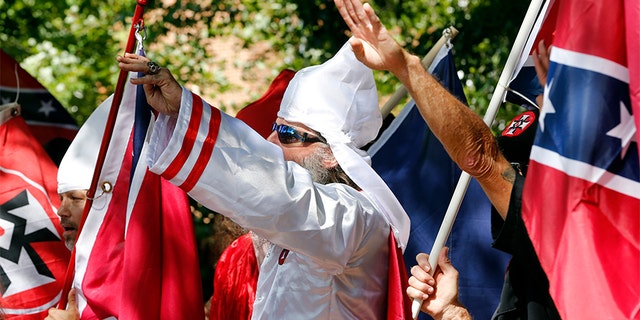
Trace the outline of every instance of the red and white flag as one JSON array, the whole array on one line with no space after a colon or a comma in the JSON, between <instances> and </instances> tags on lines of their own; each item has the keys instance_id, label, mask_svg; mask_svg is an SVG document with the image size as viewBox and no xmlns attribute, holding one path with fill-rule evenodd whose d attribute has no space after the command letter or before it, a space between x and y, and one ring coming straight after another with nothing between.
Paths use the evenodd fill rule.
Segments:
<instances>
[{"instance_id":1,"label":"red and white flag","mask_svg":"<svg viewBox=\"0 0 640 320\"><path fill-rule=\"evenodd\" d=\"M75 247L75 270L74 285L78 290L79 309L82 319L102 319L112 317L119 319L204 319L204 309L198 255L192 218L186 194L157 175L148 171L145 161L145 155L147 151L146 132L153 124L153 116L146 103L141 87L137 88L127 81L112 137L100 176L95 198ZM97 108L80 130L76 140L93 139L99 146L102 136L90 135L97 128L104 128L113 95ZM136 115L136 107L146 108ZM143 138L136 142L134 136ZM75 140L69 150L74 150ZM94 149L94 163L97 156Z\"/></svg>"},{"instance_id":2,"label":"red and white flag","mask_svg":"<svg viewBox=\"0 0 640 320\"><path fill-rule=\"evenodd\" d=\"M57 168L40 145L32 135L20 113L20 107L16 104L0 106L0 294L0 308L5 316L12 319L44 319L49 308L55 306L59 300L70 254L62 239L62 230L56 211L60 204L56 189L56 178Z\"/></svg>"},{"instance_id":3,"label":"red and white flag","mask_svg":"<svg viewBox=\"0 0 640 320\"><path fill-rule=\"evenodd\" d=\"M640 8L637 1L621 0L604 1L582 0L557 0L558 13L544 100L523 194L523 217L542 266L549 278L551 295L563 319L640 319L640 171L638 142L640 78L639 26Z\"/></svg>"}]
</instances>

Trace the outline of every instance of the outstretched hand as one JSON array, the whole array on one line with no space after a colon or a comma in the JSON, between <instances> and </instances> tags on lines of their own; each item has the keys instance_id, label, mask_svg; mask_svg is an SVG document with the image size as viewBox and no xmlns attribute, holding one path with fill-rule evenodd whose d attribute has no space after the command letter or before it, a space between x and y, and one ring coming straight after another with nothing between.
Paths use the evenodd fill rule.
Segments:
<instances>
[{"instance_id":1,"label":"outstretched hand","mask_svg":"<svg viewBox=\"0 0 640 320\"><path fill-rule=\"evenodd\" d=\"M386 28L380 21L378 17L368 3L363 4L358 0L334 0L337 8L353 34L353 37L350 42L356 57L360 61L370 68L377 70L387 70L393 72L404 68L406 64L404 60L404 50L391 36Z\"/></svg>"},{"instance_id":2,"label":"outstretched hand","mask_svg":"<svg viewBox=\"0 0 640 320\"><path fill-rule=\"evenodd\" d=\"M151 107L161 113L168 114L177 114L179 110L182 92L182 88L167 68L160 68L159 72L155 74L148 74L150 68L148 64L151 61L146 57L135 54L125 53L125 56L117 56L118 65L123 71L148 73L140 78L131 78L131 83L137 85L142 84L146 95L147 101Z\"/></svg>"}]
</instances>

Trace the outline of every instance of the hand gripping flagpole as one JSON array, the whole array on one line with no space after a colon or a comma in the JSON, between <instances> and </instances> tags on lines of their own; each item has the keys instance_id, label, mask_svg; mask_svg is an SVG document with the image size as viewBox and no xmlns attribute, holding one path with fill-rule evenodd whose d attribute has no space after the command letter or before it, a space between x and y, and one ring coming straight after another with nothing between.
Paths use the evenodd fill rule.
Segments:
<instances>
[{"instance_id":1,"label":"hand gripping flagpole","mask_svg":"<svg viewBox=\"0 0 640 320\"><path fill-rule=\"evenodd\" d=\"M524 18L523 22L514 42L513 46L504 67L486 113L483 119L486 125L490 126L493 122L506 93L510 79L514 71L534 25L541 8L545 0L532 0ZM430 272L433 276L437 267L438 257L442 248L446 242L471 179L470 175L466 172L462 172L448 208L429 255L429 262L432 267ZM418 299L413 299L412 306L412 315L413 319L417 319L422 305L422 300Z\"/></svg>"},{"instance_id":2,"label":"hand gripping flagpole","mask_svg":"<svg viewBox=\"0 0 640 320\"><path fill-rule=\"evenodd\" d=\"M81 220L78 226L76 241L79 236L93 202L99 181L100 174L102 170L108 147L111 140L118 111L123 97L124 89L128 76L128 72L120 70L115 90L111 108L107 120L105 130L96 162L91 184L87 192L87 198ZM125 53L132 53L135 47L136 40L135 35L136 31L143 25L143 15L147 0L137 0L127 44L125 48ZM61 295L57 308L62 309L66 309L68 294L71 288L73 280L75 268L75 246L72 252L66 273Z\"/></svg>"},{"instance_id":3,"label":"hand gripping flagpole","mask_svg":"<svg viewBox=\"0 0 640 320\"><path fill-rule=\"evenodd\" d=\"M441 37L425 56L422 60L422 65L428 69L431 64L442 47L448 43L452 39L456 37L459 32L455 27L451 26L443 30L443 34ZM405 86L401 85L387 101L381 109L382 119L386 118L397 105L408 93L408 91Z\"/></svg>"}]
</instances>

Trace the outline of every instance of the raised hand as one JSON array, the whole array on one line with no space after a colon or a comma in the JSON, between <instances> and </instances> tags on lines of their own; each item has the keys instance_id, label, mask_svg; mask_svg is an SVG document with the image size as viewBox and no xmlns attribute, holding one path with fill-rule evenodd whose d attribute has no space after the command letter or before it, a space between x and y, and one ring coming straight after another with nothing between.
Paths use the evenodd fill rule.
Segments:
<instances>
[{"instance_id":1,"label":"raised hand","mask_svg":"<svg viewBox=\"0 0 640 320\"><path fill-rule=\"evenodd\" d=\"M378 17L368 3L363 4L358 0L334 0L337 8L353 34L353 38L349 40L357 59L372 69L379 70L387 70L393 72L406 68L405 56L406 52L391 36L386 28L380 21Z\"/></svg>"},{"instance_id":2,"label":"raised hand","mask_svg":"<svg viewBox=\"0 0 640 320\"><path fill-rule=\"evenodd\" d=\"M126 53L124 56L117 56L118 66L125 71L146 73L144 76L137 78L131 78L131 83L136 85L140 84L144 85L144 89L146 94L149 105L159 112L166 114L177 114L179 110L182 92L182 88L167 68L159 68L154 71L155 67L148 65L151 61L146 57L135 54Z\"/></svg>"}]
</instances>

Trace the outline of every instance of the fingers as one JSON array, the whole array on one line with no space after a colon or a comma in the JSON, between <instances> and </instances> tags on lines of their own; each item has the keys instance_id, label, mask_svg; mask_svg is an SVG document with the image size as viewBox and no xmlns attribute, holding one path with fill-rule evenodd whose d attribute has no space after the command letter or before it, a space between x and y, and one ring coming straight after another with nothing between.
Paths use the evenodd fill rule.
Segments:
<instances>
[{"instance_id":1,"label":"fingers","mask_svg":"<svg viewBox=\"0 0 640 320\"><path fill-rule=\"evenodd\" d=\"M550 51L544 43L543 39L538 45L538 48L532 56L537 76L540 83L543 87L546 85L547 77L550 61L549 57Z\"/></svg>"},{"instance_id":2,"label":"fingers","mask_svg":"<svg viewBox=\"0 0 640 320\"><path fill-rule=\"evenodd\" d=\"M425 253L421 253L416 256L416 260L418 264L411 268L411 276L409 279L409 286L407 289L407 294L413 299L419 299L423 301L428 299L430 294L434 292L435 281L430 273L431 269L430 265L428 261L429 256Z\"/></svg>"},{"instance_id":3,"label":"fingers","mask_svg":"<svg viewBox=\"0 0 640 320\"><path fill-rule=\"evenodd\" d=\"M417 299L423 301L428 300L429 296L433 293L434 289L426 284L422 282L418 281L412 276L409 280L409 285L406 291L407 295L412 299Z\"/></svg>"},{"instance_id":4,"label":"fingers","mask_svg":"<svg viewBox=\"0 0 640 320\"><path fill-rule=\"evenodd\" d=\"M363 32L371 29L372 23L371 14L372 10L368 3L363 6L360 0L335 0L335 3L340 13L355 37L361 37Z\"/></svg>"},{"instance_id":5,"label":"fingers","mask_svg":"<svg viewBox=\"0 0 640 320\"><path fill-rule=\"evenodd\" d=\"M151 62L148 58L134 54L126 53L124 56L119 56L115 59L117 59L119 68L125 71L132 72L139 72L146 73L149 69L148 62Z\"/></svg>"},{"instance_id":6,"label":"fingers","mask_svg":"<svg viewBox=\"0 0 640 320\"><path fill-rule=\"evenodd\" d=\"M155 85L161 81L161 80L166 78L166 76L161 74L169 71L165 69L161 69L159 73L154 75L145 75L141 77L131 77L130 82L133 84L140 84Z\"/></svg>"},{"instance_id":7,"label":"fingers","mask_svg":"<svg viewBox=\"0 0 640 320\"><path fill-rule=\"evenodd\" d=\"M541 40L538 45L538 56L542 65L545 69L548 69L549 65L549 61L550 47L545 46L544 40Z\"/></svg>"},{"instance_id":8,"label":"fingers","mask_svg":"<svg viewBox=\"0 0 640 320\"><path fill-rule=\"evenodd\" d=\"M144 73L146 75L155 75L159 73L162 68L156 63L150 60L146 57L135 54L125 53L125 56L118 56L117 59L119 67L124 71Z\"/></svg>"},{"instance_id":9,"label":"fingers","mask_svg":"<svg viewBox=\"0 0 640 320\"><path fill-rule=\"evenodd\" d=\"M376 33L382 26L382 24L377 15L369 3L365 3L363 7L364 13L365 15L366 13L366 19L368 22L368 27L373 29Z\"/></svg>"},{"instance_id":10,"label":"fingers","mask_svg":"<svg viewBox=\"0 0 640 320\"><path fill-rule=\"evenodd\" d=\"M411 270L412 276L409 278L407 290L407 294L413 299L419 299L423 301L428 299L430 294L434 294L435 288L434 290L435 282L433 278L429 273L424 271L420 266L413 266Z\"/></svg>"},{"instance_id":11,"label":"fingers","mask_svg":"<svg viewBox=\"0 0 640 320\"><path fill-rule=\"evenodd\" d=\"M355 23L352 18L353 6L350 2L350 0L336 0L334 1L343 19L349 28L352 32L355 28Z\"/></svg>"}]
</instances>

